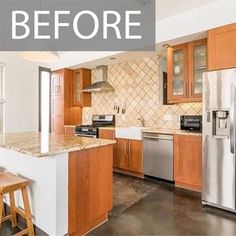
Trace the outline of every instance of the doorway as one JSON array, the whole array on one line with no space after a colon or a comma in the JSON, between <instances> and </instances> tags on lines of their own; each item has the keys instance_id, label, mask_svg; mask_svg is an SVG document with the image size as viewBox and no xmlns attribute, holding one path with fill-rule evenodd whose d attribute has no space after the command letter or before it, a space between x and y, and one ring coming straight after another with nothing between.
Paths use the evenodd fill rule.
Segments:
<instances>
[{"instance_id":1,"label":"doorway","mask_svg":"<svg viewBox=\"0 0 236 236\"><path fill-rule=\"evenodd\" d=\"M47 68L40 67L39 70L39 132L46 133L52 132L51 131L51 70Z\"/></svg>"}]
</instances>

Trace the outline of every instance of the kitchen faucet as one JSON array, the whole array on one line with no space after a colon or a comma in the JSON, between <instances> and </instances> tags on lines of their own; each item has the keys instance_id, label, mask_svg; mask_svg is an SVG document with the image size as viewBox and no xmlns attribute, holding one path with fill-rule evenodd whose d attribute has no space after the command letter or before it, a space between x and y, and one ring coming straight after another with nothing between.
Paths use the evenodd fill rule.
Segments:
<instances>
[{"instance_id":1,"label":"kitchen faucet","mask_svg":"<svg viewBox=\"0 0 236 236\"><path fill-rule=\"evenodd\" d=\"M145 121L143 117L144 116L139 116L141 117L138 117L137 121L138 119L141 123L142 127L145 127Z\"/></svg>"}]
</instances>

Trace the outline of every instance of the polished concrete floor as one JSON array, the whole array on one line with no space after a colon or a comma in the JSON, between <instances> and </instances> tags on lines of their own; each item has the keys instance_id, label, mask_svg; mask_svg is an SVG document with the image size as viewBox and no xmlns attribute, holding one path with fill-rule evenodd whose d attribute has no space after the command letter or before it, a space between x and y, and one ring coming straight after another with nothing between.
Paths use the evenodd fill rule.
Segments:
<instances>
[{"instance_id":1,"label":"polished concrete floor","mask_svg":"<svg viewBox=\"0 0 236 236\"><path fill-rule=\"evenodd\" d=\"M201 202L201 197L199 193L183 190L168 184L157 182L158 187L155 191L126 210L119 215L110 218L108 222L104 224L89 234L91 236L139 236L155 236L153 235L169 236L182 235L180 236L194 235L205 236L209 235L214 236L236 236L236 215L234 214L213 208L207 207L202 207Z\"/></svg>"},{"instance_id":2,"label":"polished concrete floor","mask_svg":"<svg viewBox=\"0 0 236 236\"><path fill-rule=\"evenodd\" d=\"M89 234L89 236L176 236L174 235L189 236L195 235L204 236L236 236L236 215L234 214L213 208L207 207L202 207L199 193L189 191L176 188L172 185L164 183L156 182L157 189L147 196L127 209L118 216L112 216L107 223L104 224ZM0 236L7 236L13 233L10 222L5 222L0 231Z\"/></svg>"}]
</instances>

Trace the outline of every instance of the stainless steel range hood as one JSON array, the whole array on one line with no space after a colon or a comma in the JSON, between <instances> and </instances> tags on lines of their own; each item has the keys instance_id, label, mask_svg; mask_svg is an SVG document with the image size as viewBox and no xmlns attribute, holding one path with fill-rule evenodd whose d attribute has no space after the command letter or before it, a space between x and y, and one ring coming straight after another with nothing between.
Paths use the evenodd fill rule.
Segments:
<instances>
[{"instance_id":1,"label":"stainless steel range hood","mask_svg":"<svg viewBox=\"0 0 236 236\"><path fill-rule=\"evenodd\" d=\"M82 92L108 92L113 91L115 90L112 85L109 84L107 80L107 66L102 66L104 65L96 67L96 75L95 82L82 90Z\"/></svg>"}]
</instances>

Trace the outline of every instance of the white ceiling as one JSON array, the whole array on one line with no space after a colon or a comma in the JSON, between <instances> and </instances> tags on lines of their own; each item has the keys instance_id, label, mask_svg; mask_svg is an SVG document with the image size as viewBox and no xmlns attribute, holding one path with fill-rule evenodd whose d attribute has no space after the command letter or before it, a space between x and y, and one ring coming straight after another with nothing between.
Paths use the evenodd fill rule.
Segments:
<instances>
[{"instance_id":1,"label":"white ceiling","mask_svg":"<svg viewBox=\"0 0 236 236\"><path fill-rule=\"evenodd\" d=\"M156 19L159 20L164 18L173 16L193 9L212 2L216 1L218 0L156 0Z\"/></svg>"}]
</instances>

